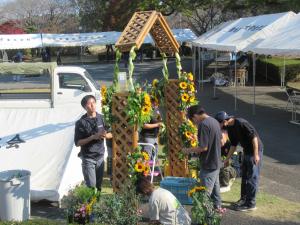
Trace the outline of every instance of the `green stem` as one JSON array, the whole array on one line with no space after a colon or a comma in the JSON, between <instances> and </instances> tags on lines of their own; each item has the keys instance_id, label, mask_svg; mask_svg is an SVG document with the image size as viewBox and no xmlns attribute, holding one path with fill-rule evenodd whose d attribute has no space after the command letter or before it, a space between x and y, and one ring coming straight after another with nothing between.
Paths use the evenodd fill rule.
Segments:
<instances>
[{"instance_id":1,"label":"green stem","mask_svg":"<svg viewBox=\"0 0 300 225\"><path fill-rule=\"evenodd\" d=\"M179 79L181 76L181 72L182 68L181 63L181 59L178 53L176 51L175 55L176 59L176 65L178 77Z\"/></svg>"},{"instance_id":2,"label":"green stem","mask_svg":"<svg viewBox=\"0 0 300 225\"><path fill-rule=\"evenodd\" d=\"M167 57L165 53L161 53L161 55L163 59L163 67L162 71L164 78L165 81L168 81L169 75L169 73L167 65Z\"/></svg>"},{"instance_id":3,"label":"green stem","mask_svg":"<svg viewBox=\"0 0 300 225\"><path fill-rule=\"evenodd\" d=\"M133 80L132 78L134 67L133 61L136 57L136 55L135 50L136 46L133 46L130 51L129 56L128 70L129 74L129 81L128 79L129 86L129 90L132 91L134 90Z\"/></svg>"},{"instance_id":4,"label":"green stem","mask_svg":"<svg viewBox=\"0 0 300 225\"><path fill-rule=\"evenodd\" d=\"M120 49L116 49L116 59L114 69L113 85L115 91L115 89L118 83L119 66L119 62L121 58L122 54L119 50Z\"/></svg>"}]
</instances>

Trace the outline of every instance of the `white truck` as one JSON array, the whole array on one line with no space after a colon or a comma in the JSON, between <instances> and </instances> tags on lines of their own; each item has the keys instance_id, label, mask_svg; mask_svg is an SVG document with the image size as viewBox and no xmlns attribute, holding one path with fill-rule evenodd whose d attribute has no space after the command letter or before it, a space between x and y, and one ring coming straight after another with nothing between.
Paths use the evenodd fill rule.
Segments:
<instances>
[{"instance_id":1,"label":"white truck","mask_svg":"<svg viewBox=\"0 0 300 225\"><path fill-rule=\"evenodd\" d=\"M57 67L55 63L0 63L0 108L44 108L67 107L71 104L77 104L79 107L81 99L86 95L90 94L95 96L98 104L100 104L100 89L98 84L93 79L89 73L84 69L80 67L70 66L65 66Z\"/></svg>"},{"instance_id":2,"label":"white truck","mask_svg":"<svg viewBox=\"0 0 300 225\"><path fill-rule=\"evenodd\" d=\"M98 111L101 111L100 99L101 97L99 87L86 70L82 68L68 66L58 67L54 64L44 63L0 63L0 171L23 169L31 171L30 185L31 195L31 200L36 201L43 199L54 201L59 201L69 189L83 180L81 169L81 161L77 156L79 150L74 144L74 124L84 112L80 103L82 98L86 95L90 94L95 96L97 100Z\"/></svg>"}]
</instances>

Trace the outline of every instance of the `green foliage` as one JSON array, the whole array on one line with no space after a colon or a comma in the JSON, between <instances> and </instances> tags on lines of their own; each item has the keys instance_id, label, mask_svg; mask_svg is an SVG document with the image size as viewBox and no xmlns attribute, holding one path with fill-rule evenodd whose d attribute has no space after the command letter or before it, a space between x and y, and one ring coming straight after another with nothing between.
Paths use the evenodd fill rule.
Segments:
<instances>
[{"instance_id":1,"label":"green foliage","mask_svg":"<svg viewBox=\"0 0 300 225\"><path fill-rule=\"evenodd\" d=\"M68 195L63 197L62 200L62 207L66 209L66 213L68 217L69 218L73 218L75 214L83 205L88 205L95 197L95 199L99 199L101 193L96 190L98 189L86 187L85 185L78 185L73 189L69 191Z\"/></svg>"},{"instance_id":2,"label":"green foliage","mask_svg":"<svg viewBox=\"0 0 300 225\"><path fill-rule=\"evenodd\" d=\"M138 86L134 87L134 91L130 91L127 101L128 101L125 110L129 118L129 123L132 127L136 125L140 128L146 123L148 123L151 119L152 114L153 110L152 109L150 96Z\"/></svg>"},{"instance_id":3,"label":"green foliage","mask_svg":"<svg viewBox=\"0 0 300 225\"><path fill-rule=\"evenodd\" d=\"M107 88L104 86L103 85L101 89L102 101L102 112L104 116L104 120L106 125L110 127L111 127L114 120L114 118L112 112L112 97L115 92L115 86L113 85Z\"/></svg>"},{"instance_id":4,"label":"green foliage","mask_svg":"<svg viewBox=\"0 0 300 225\"><path fill-rule=\"evenodd\" d=\"M141 217L138 213L138 206L140 199L138 195L136 194L134 185L129 181L124 184L119 193L116 193L112 195L108 195L102 196L99 202L95 204L94 209L95 214L94 215L96 224L123 225L136 224L140 221Z\"/></svg>"},{"instance_id":5,"label":"green foliage","mask_svg":"<svg viewBox=\"0 0 300 225\"><path fill-rule=\"evenodd\" d=\"M193 207L192 205L191 213L192 221L197 224L198 224L219 225L221 220L220 217L217 212L215 212L213 203L211 199L205 189L206 188L199 186L201 187L196 187L189 192L189 194L192 198L193 202Z\"/></svg>"}]
</instances>

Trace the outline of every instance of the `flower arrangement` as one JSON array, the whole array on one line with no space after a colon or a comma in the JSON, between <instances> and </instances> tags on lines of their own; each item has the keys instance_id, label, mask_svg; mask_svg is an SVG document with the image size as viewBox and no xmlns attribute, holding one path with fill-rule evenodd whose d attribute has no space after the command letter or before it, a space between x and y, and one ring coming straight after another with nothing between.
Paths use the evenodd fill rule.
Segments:
<instances>
[{"instance_id":1,"label":"flower arrangement","mask_svg":"<svg viewBox=\"0 0 300 225\"><path fill-rule=\"evenodd\" d=\"M155 104L157 105L161 105L164 101L164 85L165 87L164 79L159 79L161 80L155 79L152 82L150 94L151 94L151 98L154 99Z\"/></svg>"},{"instance_id":2,"label":"flower arrangement","mask_svg":"<svg viewBox=\"0 0 300 225\"><path fill-rule=\"evenodd\" d=\"M180 77L179 78L179 100L180 104L179 108L181 111L185 111L190 106L198 104L198 101L197 101L195 96L196 92L194 84L194 77L192 73L190 73L182 72Z\"/></svg>"},{"instance_id":3,"label":"flower arrangement","mask_svg":"<svg viewBox=\"0 0 300 225\"><path fill-rule=\"evenodd\" d=\"M198 224L220 225L220 216L215 212L213 203L210 197L206 191L206 188L202 186L196 186L188 192L188 195L192 198L193 202L193 205L191 210L192 218L193 223Z\"/></svg>"},{"instance_id":4,"label":"flower arrangement","mask_svg":"<svg viewBox=\"0 0 300 225\"><path fill-rule=\"evenodd\" d=\"M100 192L97 191L97 189L87 187L84 185L78 185L73 189L69 191L68 195L63 197L62 202L62 206L67 209L66 210L67 216L70 223L75 222L82 224L88 223L91 215L92 215L93 211L93 207L95 203L99 200L100 196Z\"/></svg>"},{"instance_id":5,"label":"flower arrangement","mask_svg":"<svg viewBox=\"0 0 300 225\"><path fill-rule=\"evenodd\" d=\"M197 128L190 120L186 119L182 123L179 128L179 132L181 136L181 138L183 142L184 147L188 148L192 147L196 147L198 145L197 136Z\"/></svg>"},{"instance_id":6,"label":"flower arrangement","mask_svg":"<svg viewBox=\"0 0 300 225\"><path fill-rule=\"evenodd\" d=\"M138 87L135 87L134 91L131 91L128 97L128 103L125 109L126 112L130 119L129 120L129 124L135 126L133 125L137 125L139 129L140 128L146 123L147 123L151 120L152 112L152 108L151 99L149 94Z\"/></svg>"},{"instance_id":7,"label":"flower arrangement","mask_svg":"<svg viewBox=\"0 0 300 225\"><path fill-rule=\"evenodd\" d=\"M141 148L139 147L132 152L130 154L129 152L127 156L129 168L129 175L134 184L138 178L138 177L143 176L148 176L150 172L150 167L149 162L150 158L147 152L141 151Z\"/></svg>"},{"instance_id":8,"label":"flower arrangement","mask_svg":"<svg viewBox=\"0 0 300 225\"><path fill-rule=\"evenodd\" d=\"M112 122L113 122L112 109L112 97L115 92L115 86L113 85L107 88L104 84L101 88L101 98L102 108L102 112L104 116L104 120L107 125L111 126Z\"/></svg>"}]
</instances>

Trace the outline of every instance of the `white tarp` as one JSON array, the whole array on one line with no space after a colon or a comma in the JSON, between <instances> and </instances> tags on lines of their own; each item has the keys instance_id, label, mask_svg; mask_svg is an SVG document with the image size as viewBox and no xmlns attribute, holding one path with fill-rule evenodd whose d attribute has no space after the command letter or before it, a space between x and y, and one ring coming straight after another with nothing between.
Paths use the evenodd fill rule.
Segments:
<instances>
[{"instance_id":1,"label":"white tarp","mask_svg":"<svg viewBox=\"0 0 300 225\"><path fill-rule=\"evenodd\" d=\"M69 189L83 180L81 169L81 161L77 156L79 150L74 145L73 137L74 135L74 127L75 121L79 118L82 113L82 109L72 109L51 108L47 109L0 109L0 122L1 126L0 133L0 157L1 161L0 166L0 171L15 169L25 169L31 171L31 200L35 201L45 199L52 201L58 201ZM7 142L17 135L26 142L20 143L19 148L11 147Z\"/></svg>"},{"instance_id":2,"label":"white tarp","mask_svg":"<svg viewBox=\"0 0 300 225\"><path fill-rule=\"evenodd\" d=\"M250 44L259 39L264 39L272 36L272 34L278 30L282 29L289 20L296 15L294 12L285 12L276 14L262 15L253 17L241 18L228 23L223 25L218 29L206 38L195 39L192 43L194 46L201 47L223 51L228 51L235 52L242 51Z\"/></svg>"},{"instance_id":3,"label":"white tarp","mask_svg":"<svg viewBox=\"0 0 300 225\"><path fill-rule=\"evenodd\" d=\"M42 47L42 45L41 34L18 34L16 35L0 35L0 49L4 50L9 49L19 49L34 48L38 48Z\"/></svg>"},{"instance_id":4,"label":"white tarp","mask_svg":"<svg viewBox=\"0 0 300 225\"><path fill-rule=\"evenodd\" d=\"M77 46L82 46L101 45L105 45L112 44L116 43L120 35L120 32L116 32L112 31L110 32L106 32L88 33L84 33L62 34L42 34L42 40L43 46L56 47Z\"/></svg>"},{"instance_id":5,"label":"white tarp","mask_svg":"<svg viewBox=\"0 0 300 225\"><path fill-rule=\"evenodd\" d=\"M20 34L10 35L0 35L0 49L4 50L7 49L23 49L28 48L51 47L68 47L81 46L104 45L115 44L119 38L121 34L121 32L110 31L112 32L79 33L65 34L26 34L18 35ZM182 43L182 42L194 40L197 36L189 29L173 29L172 31L174 35L178 42ZM153 44L154 42L149 34L145 37L144 43L148 43Z\"/></svg>"},{"instance_id":6,"label":"white tarp","mask_svg":"<svg viewBox=\"0 0 300 225\"><path fill-rule=\"evenodd\" d=\"M274 33L272 37L268 39L262 39L258 40L250 46L249 45L249 50L256 53L260 54L275 55L296 56L300 56L300 14L298 14L291 20L285 26L285 27L279 30L278 29L276 33Z\"/></svg>"}]
</instances>

